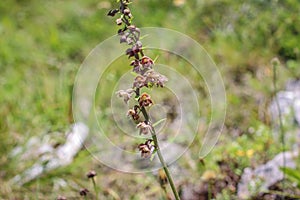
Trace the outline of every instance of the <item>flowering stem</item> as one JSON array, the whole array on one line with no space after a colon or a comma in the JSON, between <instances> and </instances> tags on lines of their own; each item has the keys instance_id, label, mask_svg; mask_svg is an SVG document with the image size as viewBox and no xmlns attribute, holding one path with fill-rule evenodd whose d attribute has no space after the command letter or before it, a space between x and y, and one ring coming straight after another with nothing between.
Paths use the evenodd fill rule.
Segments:
<instances>
[{"instance_id":1,"label":"flowering stem","mask_svg":"<svg viewBox=\"0 0 300 200\"><path fill-rule=\"evenodd\" d=\"M118 91L117 93L119 97L123 97L125 102L127 103L134 91L139 104L134 106L134 108L128 111L128 116L131 116L136 122L139 118L140 111L144 115L145 121L138 124L137 128L140 128L140 134L142 133L146 134L151 132L152 140L147 140L144 144L140 144L139 147L143 157L151 156L155 147L158 156L166 175L176 200L180 200L179 196L172 178L167 165L162 155L159 145L155 130L152 125L150 118L145 108L147 106L151 106L153 103L149 95L145 93L140 96L140 88L145 87L154 87L152 86L162 87L167 80L166 77L153 70L154 63L152 59L144 55L143 50L143 46L140 40L140 29L130 23L133 17L128 6L131 0L118 0L120 3L120 7L117 9L113 9L108 12L108 16L114 16L118 14L122 15L115 21L118 26L124 25L124 27L118 30L118 35L120 35L120 43L126 43L132 46L126 50L126 55L128 55L128 58L134 58L130 65L133 66L133 71L138 74L135 79L132 88L126 91L122 90ZM150 143L153 141L154 142L154 146Z\"/></svg>"},{"instance_id":2,"label":"flowering stem","mask_svg":"<svg viewBox=\"0 0 300 200\"><path fill-rule=\"evenodd\" d=\"M167 177L171 188L176 200L180 200L179 196L174 183L171 175L168 168L167 164L164 159L159 146L158 140L156 134L155 130L152 126L152 130L151 133L152 137L156 150L158 157L166 174ZM149 122L150 122L150 119L148 114L144 106L140 109L144 116L146 121Z\"/></svg>"}]
</instances>

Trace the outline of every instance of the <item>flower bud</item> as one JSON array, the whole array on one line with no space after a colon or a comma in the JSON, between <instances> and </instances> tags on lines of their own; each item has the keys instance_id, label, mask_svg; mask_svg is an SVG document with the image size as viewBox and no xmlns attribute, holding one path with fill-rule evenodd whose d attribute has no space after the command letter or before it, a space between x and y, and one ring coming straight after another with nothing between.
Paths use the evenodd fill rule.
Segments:
<instances>
[{"instance_id":1,"label":"flower bud","mask_svg":"<svg viewBox=\"0 0 300 200\"><path fill-rule=\"evenodd\" d=\"M118 35L123 35L124 34L124 30L123 29L119 29L118 31Z\"/></svg>"},{"instance_id":2,"label":"flower bud","mask_svg":"<svg viewBox=\"0 0 300 200\"><path fill-rule=\"evenodd\" d=\"M138 66L140 64L139 60L136 59L132 61L131 62L130 66Z\"/></svg>"},{"instance_id":3,"label":"flower bud","mask_svg":"<svg viewBox=\"0 0 300 200\"><path fill-rule=\"evenodd\" d=\"M123 12L125 15L129 15L131 13L129 9L127 8L126 9L125 8Z\"/></svg>"},{"instance_id":4,"label":"flower bud","mask_svg":"<svg viewBox=\"0 0 300 200\"><path fill-rule=\"evenodd\" d=\"M141 41L137 41L136 44L138 48L142 48L142 42Z\"/></svg>"},{"instance_id":5,"label":"flower bud","mask_svg":"<svg viewBox=\"0 0 300 200\"><path fill-rule=\"evenodd\" d=\"M280 65L280 62L278 58L276 57L274 57L271 61L272 66L275 66L276 67Z\"/></svg>"},{"instance_id":6,"label":"flower bud","mask_svg":"<svg viewBox=\"0 0 300 200\"><path fill-rule=\"evenodd\" d=\"M110 10L107 15L110 16L114 17L117 12L118 14L119 10L120 9L112 9L114 10Z\"/></svg>"},{"instance_id":7,"label":"flower bud","mask_svg":"<svg viewBox=\"0 0 300 200\"><path fill-rule=\"evenodd\" d=\"M140 52L141 48L137 45L135 44L132 48L132 50L134 53L135 54L139 52Z\"/></svg>"},{"instance_id":8,"label":"flower bud","mask_svg":"<svg viewBox=\"0 0 300 200\"><path fill-rule=\"evenodd\" d=\"M128 55L128 58L133 57L135 53L134 52L132 48L128 48L126 51L126 55Z\"/></svg>"},{"instance_id":9,"label":"flower bud","mask_svg":"<svg viewBox=\"0 0 300 200\"><path fill-rule=\"evenodd\" d=\"M159 182L162 187L166 187L166 185L168 182L167 176L166 175L163 169L159 169L158 174L158 176Z\"/></svg>"},{"instance_id":10,"label":"flower bud","mask_svg":"<svg viewBox=\"0 0 300 200\"><path fill-rule=\"evenodd\" d=\"M81 191L79 192L80 196L87 196L87 195L89 192L89 190L85 188L79 190Z\"/></svg>"},{"instance_id":11,"label":"flower bud","mask_svg":"<svg viewBox=\"0 0 300 200\"><path fill-rule=\"evenodd\" d=\"M131 31L135 31L136 30L136 26L135 25L132 25L128 26L128 29Z\"/></svg>"},{"instance_id":12,"label":"flower bud","mask_svg":"<svg viewBox=\"0 0 300 200\"><path fill-rule=\"evenodd\" d=\"M116 20L116 24L118 25L122 25L122 20L123 19L119 18L117 19Z\"/></svg>"},{"instance_id":13,"label":"flower bud","mask_svg":"<svg viewBox=\"0 0 300 200\"><path fill-rule=\"evenodd\" d=\"M137 59L136 59L132 61L130 65L131 66L133 66L133 72L135 72L139 74L143 74L142 69L142 65L141 65L139 60Z\"/></svg>"},{"instance_id":14,"label":"flower bud","mask_svg":"<svg viewBox=\"0 0 300 200\"><path fill-rule=\"evenodd\" d=\"M140 33L140 29L138 28L137 28L134 30L138 33Z\"/></svg>"},{"instance_id":15,"label":"flower bud","mask_svg":"<svg viewBox=\"0 0 300 200\"><path fill-rule=\"evenodd\" d=\"M127 37L124 35L123 34L120 38L120 43L123 43L127 41Z\"/></svg>"},{"instance_id":16,"label":"flower bud","mask_svg":"<svg viewBox=\"0 0 300 200\"><path fill-rule=\"evenodd\" d=\"M86 176L89 178L92 178L96 176L98 174L93 170L91 171L89 171Z\"/></svg>"}]
</instances>

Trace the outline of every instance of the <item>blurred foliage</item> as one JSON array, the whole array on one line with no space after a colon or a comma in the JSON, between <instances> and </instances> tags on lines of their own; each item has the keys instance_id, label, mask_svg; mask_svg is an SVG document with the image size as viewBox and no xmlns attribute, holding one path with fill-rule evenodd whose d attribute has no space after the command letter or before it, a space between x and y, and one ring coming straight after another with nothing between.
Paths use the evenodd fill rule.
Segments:
<instances>
[{"instance_id":1,"label":"blurred foliage","mask_svg":"<svg viewBox=\"0 0 300 200\"><path fill-rule=\"evenodd\" d=\"M300 79L300 26L300 4L298 0L262 0L242 1L220 0L203 1L197 0L186 1L156 0L143 1L135 0L132 9L137 26L161 26L180 31L189 35L205 47L220 68L227 91L228 105L228 112L225 124L224 133L213 152L205 158L205 166L198 162L197 157L201 137L196 138L190 149L193 158L191 162L184 157L179 161L194 175L187 179L191 182L196 182L206 170L219 171L217 163L220 160L233 159L239 166L232 166L235 173L240 175L244 167L257 165L266 161L280 151L273 137L269 117L266 110L272 96L272 73L269 61L276 55L282 62L287 64L279 69L280 76L278 81L281 89L289 78ZM22 171L25 166L8 156L9 152L18 145L23 145L31 136L48 134L52 137L54 132L64 132L72 121L70 109L71 103L72 85L81 62L96 45L116 32L117 28L111 18L106 17L107 10L116 2L112 1L90 0L63 1L57 0L48 1L32 0L3 0L0 4L0 151L0 180L6 181ZM89 184L82 170L88 171L92 166L107 175L99 175L98 181L102 188L109 187L126 199L160 198L159 188L151 175L138 175L134 177L130 175L118 173L96 165L91 159L86 152L81 152L70 166L57 170L22 188L16 188L8 183L0 185L1 197L5 199L27 198L54 199L59 192L70 197L78 196L76 186ZM55 189L54 182L58 177L66 180L68 186L63 189ZM183 68L182 72L191 77L192 84L196 85L198 79L190 72ZM222 199L230 199L232 192L224 189ZM199 93L205 96L205 86L198 86ZM185 66L176 60L171 60L170 65ZM210 103L208 99L202 98L203 108ZM114 74L108 78L117 80L122 74ZM110 127L111 123L108 118L100 119ZM111 198L108 191L107 199ZM109 100L110 96L102 98Z\"/></svg>"},{"instance_id":2,"label":"blurred foliage","mask_svg":"<svg viewBox=\"0 0 300 200\"><path fill-rule=\"evenodd\" d=\"M300 188L300 176L299 169L284 168L280 169L285 173L288 178L289 179L293 182L296 183L298 188Z\"/></svg>"}]
</instances>

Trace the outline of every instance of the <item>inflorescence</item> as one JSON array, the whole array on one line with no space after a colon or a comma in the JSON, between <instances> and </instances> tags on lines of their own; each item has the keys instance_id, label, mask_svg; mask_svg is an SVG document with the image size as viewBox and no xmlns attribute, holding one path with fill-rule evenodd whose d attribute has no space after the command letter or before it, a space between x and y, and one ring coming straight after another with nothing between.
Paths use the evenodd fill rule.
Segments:
<instances>
[{"instance_id":1,"label":"inflorescence","mask_svg":"<svg viewBox=\"0 0 300 200\"><path fill-rule=\"evenodd\" d=\"M134 96L137 101L136 105L129 109L127 113L127 116L131 117L137 124L136 128L139 129L139 135L151 135L155 134L153 127L147 113L146 108L153 105L153 101L148 93L144 93L140 94L140 90L144 87L148 88L157 87L164 87L165 82L169 79L157 72L153 69L154 61L148 56L144 55L142 42L140 40L140 29L133 25L132 22L133 17L131 12L128 6L131 3L130 0L119 0L120 4L119 8L110 10L107 15L113 17L119 14L119 16L116 20L116 24L121 27L117 32L120 37L120 43L125 43L130 46L125 53L128 57L128 59L131 59L130 64L132 70L136 75L133 81L132 87L128 89L118 91L117 94L121 99L122 97L124 101L127 105L130 99ZM155 146L152 139L147 139L146 141L138 146L139 152L140 150L142 158L149 158L155 150ZM144 117L139 116L142 114ZM141 121L142 118L145 121Z\"/></svg>"}]
</instances>

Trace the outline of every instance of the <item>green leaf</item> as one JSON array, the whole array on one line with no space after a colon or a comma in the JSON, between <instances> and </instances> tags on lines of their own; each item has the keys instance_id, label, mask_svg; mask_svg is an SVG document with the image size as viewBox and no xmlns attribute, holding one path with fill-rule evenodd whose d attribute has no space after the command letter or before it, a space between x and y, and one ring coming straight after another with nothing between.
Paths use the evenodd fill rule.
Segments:
<instances>
[{"instance_id":1,"label":"green leaf","mask_svg":"<svg viewBox=\"0 0 300 200\"><path fill-rule=\"evenodd\" d=\"M144 39L144 38L149 36L149 34L146 34L142 36L141 35L140 40Z\"/></svg>"},{"instance_id":2,"label":"green leaf","mask_svg":"<svg viewBox=\"0 0 300 200\"><path fill-rule=\"evenodd\" d=\"M158 54L153 61L155 63L159 57Z\"/></svg>"},{"instance_id":3,"label":"green leaf","mask_svg":"<svg viewBox=\"0 0 300 200\"><path fill-rule=\"evenodd\" d=\"M162 118L164 119L161 119L153 124L152 126L155 127L161 123L165 121L166 121L167 118Z\"/></svg>"},{"instance_id":4,"label":"green leaf","mask_svg":"<svg viewBox=\"0 0 300 200\"><path fill-rule=\"evenodd\" d=\"M300 188L300 172L298 170L290 168L283 167L279 169L284 172L287 177L290 181L298 183L297 184L298 188Z\"/></svg>"}]
</instances>

